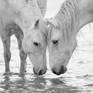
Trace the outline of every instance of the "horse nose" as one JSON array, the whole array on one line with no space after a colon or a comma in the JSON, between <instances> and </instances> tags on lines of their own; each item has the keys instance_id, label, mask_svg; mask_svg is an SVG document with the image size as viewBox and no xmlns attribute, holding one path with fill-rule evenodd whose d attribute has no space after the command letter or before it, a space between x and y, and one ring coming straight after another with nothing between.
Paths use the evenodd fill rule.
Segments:
<instances>
[{"instance_id":1,"label":"horse nose","mask_svg":"<svg viewBox=\"0 0 93 93\"><path fill-rule=\"evenodd\" d=\"M66 67L62 65L59 70L55 67L53 69L52 67L52 72L57 75L59 75L64 74L67 70L67 68Z\"/></svg>"},{"instance_id":2,"label":"horse nose","mask_svg":"<svg viewBox=\"0 0 93 93\"><path fill-rule=\"evenodd\" d=\"M42 69L38 70L34 68L33 67L33 72L37 75L42 75L46 73L46 69Z\"/></svg>"}]
</instances>

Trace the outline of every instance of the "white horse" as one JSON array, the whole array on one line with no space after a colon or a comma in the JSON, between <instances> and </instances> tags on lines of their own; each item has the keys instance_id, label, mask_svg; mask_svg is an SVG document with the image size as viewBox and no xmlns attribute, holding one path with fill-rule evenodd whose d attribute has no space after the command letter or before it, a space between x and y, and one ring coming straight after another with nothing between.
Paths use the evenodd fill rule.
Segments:
<instances>
[{"instance_id":1,"label":"white horse","mask_svg":"<svg viewBox=\"0 0 93 93\"><path fill-rule=\"evenodd\" d=\"M11 58L10 45L10 36L14 34L15 34L15 35L17 39L20 52L20 62L21 60L20 74L24 74L25 70L25 66L27 54L25 54L23 49L22 46L22 41L24 38L24 42L25 43L29 42L27 43L33 42L28 40L32 37L27 38L29 39L26 38L28 34L29 33L33 34L32 36L34 36L31 38L35 39L33 38L39 38L38 34L35 37L34 35L34 33L38 33L37 32L35 32L31 31L32 24L36 22L37 24L37 20L42 20L42 24L43 22L43 17L45 13L46 7L46 0L40 0L40 2L36 0L0 0L0 35L3 42L4 50L5 67L5 73L9 74L10 72L9 63ZM33 54L31 54L32 58L36 59L35 60L31 59L32 63L36 63L40 60L42 64L44 60L45 62L44 58L41 58L41 61L39 57L35 58L37 57ZM44 71L39 73L39 70L43 69L41 67L41 65L40 67L38 62L38 67L36 66L34 66L34 69L38 69L38 71L34 71L38 74L42 74L45 73L46 69L46 68L43 67ZM41 36L40 38L42 38L44 33L40 32ZM41 52L43 53L39 55L43 55L42 56L46 53ZM45 50L42 47L41 51ZM23 44L24 49L25 49L24 44ZM26 48L28 47L27 45ZM39 52L38 50L37 52Z\"/></svg>"},{"instance_id":2,"label":"white horse","mask_svg":"<svg viewBox=\"0 0 93 93\"><path fill-rule=\"evenodd\" d=\"M59 11L53 19L47 22L48 24L49 29L48 40L49 57L49 61L51 69L52 69L53 73L58 75L63 74L67 71L67 68L66 67L73 53L73 52L77 45L76 40L76 36L79 30L85 25L89 23L93 22L93 0L65 0L61 7Z\"/></svg>"}]
</instances>

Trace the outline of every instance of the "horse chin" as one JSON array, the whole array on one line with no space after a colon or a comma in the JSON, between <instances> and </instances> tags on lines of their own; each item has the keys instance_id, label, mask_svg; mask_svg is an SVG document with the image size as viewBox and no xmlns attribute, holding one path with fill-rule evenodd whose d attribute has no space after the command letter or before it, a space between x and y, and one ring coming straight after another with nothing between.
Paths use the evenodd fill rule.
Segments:
<instances>
[{"instance_id":1,"label":"horse chin","mask_svg":"<svg viewBox=\"0 0 93 93\"><path fill-rule=\"evenodd\" d=\"M43 60L45 59L39 56L37 57L33 54L29 53L28 56L30 60L31 61L33 66L33 70L34 74L38 75L42 75L46 73L47 69L46 62L46 60Z\"/></svg>"},{"instance_id":2,"label":"horse chin","mask_svg":"<svg viewBox=\"0 0 93 93\"><path fill-rule=\"evenodd\" d=\"M43 55L39 55L32 53L28 53L29 60L31 61L34 67L41 67L42 68L46 66L46 60Z\"/></svg>"}]
</instances>

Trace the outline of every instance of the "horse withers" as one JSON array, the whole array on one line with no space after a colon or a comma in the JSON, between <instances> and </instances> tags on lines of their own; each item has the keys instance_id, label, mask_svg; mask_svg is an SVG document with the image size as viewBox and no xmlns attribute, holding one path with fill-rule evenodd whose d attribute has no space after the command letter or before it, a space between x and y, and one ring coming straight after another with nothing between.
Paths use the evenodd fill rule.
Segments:
<instances>
[{"instance_id":1,"label":"horse withers","mask_svg":"<svg viewBox=\"0 0 93 93\"><path fill-rule=\"evenodd\" d=\"M36 0L0 0L0 35L3 42L4 50L5 69L5 73L8 74L10 73L10 69L9 64L11 58L10 45L10 37L12 34L16 34L15 35L17 39L20 52L19 53L21 62L20 69L20 73L21 75L25 73L25 68L26 58L28 53L26 51L26 53L24 52L25 48L24 46L26 42L27 45L27 41L30 44L32 42L32 38L30 36L31 41L30 42L28 38L25 38L28 36L28 32L29 33L33 34L33 31L30 30L30 27L31 29L33 23L35 23L35 20L39 19L41 20L43 18L42 13L44 16L44 10L43 12L40 10ZM41 63L39 63L40 58L38 57L37 59L35 55L31 53L30 58L32 55L32 58L36 58L36 60L31 59L32 63L37 63L37 65L33 64L35 72L37 73L35 74L42 74L46 72L46 67L47 66L43 67L41 66L44 62L44 64L47 63L43 61L45 61L44 58L41 58ZM43 72L39 73L39 70L43 68L44 69L45 69ZM23 51L22 44L22 40L24 40L24 44L23 45L24 49ZM37 38L39 37L37 33L36 35L36 36L33 37L33 39L37 37ZM43 35L44 36L42 32L40 32L43 39ZM27 46L26 46L26 48L28 47L28 50L31 46ZM41 50L46 50L42 48ZM43 55L44 55L44 53L40 54ZM37 68L38 70L38 71L36 70ZM34 32L35 33L36 33L38 32ZM40 51L36 51L39 52L40 52ZM42 0L44 1L46 0Z\"/></svg>"},{"instance_id":2,"label":"horse withers","mask_svg":"<svg viewBox=\"0 0 93 93\"><path fill-rule=\"evenodd\" d=\"M76 40L76 36L79 30L85 25L91 22L93 22L93 0L65 0L61 7L59 11L56 15L52 20L49 20L47 21L49 30L48 33L49 31L48 38L48 44L49 56L49 60L50 66L52 70L53 73L57 75L63 74L67 71L67 67L66 67L73 53L73 52L77 45Z\"/></svg>"}]
</instances>

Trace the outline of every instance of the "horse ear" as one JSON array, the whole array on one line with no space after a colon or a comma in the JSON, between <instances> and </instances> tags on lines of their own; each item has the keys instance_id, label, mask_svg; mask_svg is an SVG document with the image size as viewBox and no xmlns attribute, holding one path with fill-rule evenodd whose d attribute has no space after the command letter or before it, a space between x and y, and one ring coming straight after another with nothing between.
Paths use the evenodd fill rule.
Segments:
<instances>
[{"instance_id":1,"label":"horse ear","mask_svg":"<svg viewBox=\"0 0 93 93\"><path fill-rule=\"evenodd\" d=\"M53 26L53 25L50 21L49 19L45 19L45 22L47 26L47 30L50 31L51 31L51 30Z\"/></svg>"},{"instance_id":2,"label":"horse ear","mask_svg":"<svg viewBox=\"0 0 93 93\"><path fill-rule=\"evenodd\" d=\"M39 25L39 19L37 20L36 21L34 25L36 27L40 26Z\"/></svg>"},{"instance_id":3,"label":"horse ear","mask_svg":"<svg viewBox=\"0 0 93 93\"><path fill-rule=\"evenodd\" d=\"M49 19L45 19L45 22L48 27L51 25L52 26L53 25L52 22L51 23Z\"/></svg>"},{"instance_id":4,"label":"horse ear","mask_svg":"<svg viewBox=\"0 0 93 93\"><path fill-rule=\"evenodd\" d=\"M50 26L55 27L59 26L58 25L56 21L54 19L50 18L51 19L46 19L46 23L48 27Z\"/></svg>"}]
</instances>

